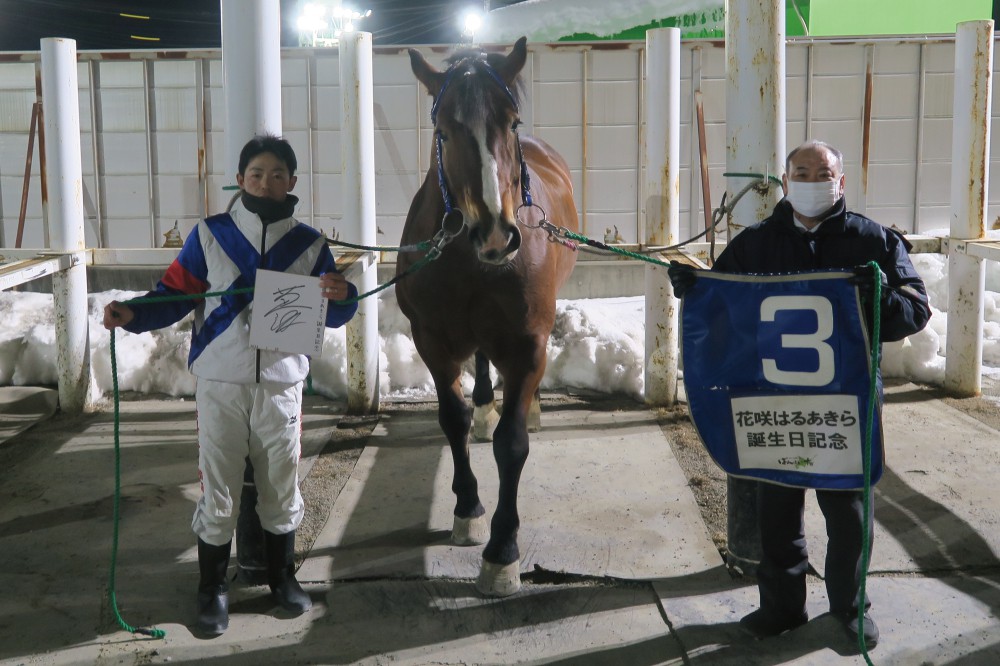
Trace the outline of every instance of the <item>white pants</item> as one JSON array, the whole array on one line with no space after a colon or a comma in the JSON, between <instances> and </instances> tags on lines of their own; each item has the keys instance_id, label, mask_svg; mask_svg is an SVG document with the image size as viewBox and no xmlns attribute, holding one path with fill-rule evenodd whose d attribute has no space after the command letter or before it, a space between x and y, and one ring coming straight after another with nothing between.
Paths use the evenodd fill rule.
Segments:
<instances>
[{"instance_id":1,"label":"white pants","mask_svg":"<svg viewBox=\"0 0 1000 666\"><path fill-rule=\"evenodd\" d=\"M198 378L196 390L199 455L199 474L203 495L197 504L192 521L192 530L205 542L212 545L223 545L232 539L237 523L240 494L243 486L246 456L252 461L258 496L257 512L263 529L275 534L284 534L296 529L304 516L304 504L298 488L297 468L300 452L302 384L234 384Z\"/></svg>"}]
</instances>

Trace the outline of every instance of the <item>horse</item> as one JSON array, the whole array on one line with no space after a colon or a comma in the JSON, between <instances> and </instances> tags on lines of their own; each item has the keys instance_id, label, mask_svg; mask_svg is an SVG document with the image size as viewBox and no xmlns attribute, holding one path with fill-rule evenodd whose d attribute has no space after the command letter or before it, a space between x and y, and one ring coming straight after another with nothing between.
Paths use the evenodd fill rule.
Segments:
<instances>
[{"instance_id":1,"label":"horse","mask_svg":"<svg viewBox=\"0 0 1000 666\"><path fill-rule=\"evenodd\" d=\"M450 447L454 466L452 489L456 496L451 542L460 545L485 545L476 588L486 596L509 596L521 589L517 499L519 479L529 451L529 426L546 366L546 346L554 323L557 291L574 269L576 249L563 232L579 229L569 169L564 159L543 140L519 135L520 75L527 57L526 38L521 37L507 54L459 50L446 59L447 68L440 72L417 51L409 49L412 72L433 99L431 114L435 145L426 176L411 203L400 240L405 245L431 239L434 258L401 252L397 261L397 277L409 273L395 284L398 304L410 323L414 344L433 379L437 395L439 424ZM488 526L470 461L469 442L472 417L460 383L464 363L475 354L478 381L473 399L480 405L493 400L487 362L492 363L502 379L502 406L493 433L493 451L499 474L499 493L496 509ZM417 261L425 265L410 272Z\"/></svg>"}]
</instances>

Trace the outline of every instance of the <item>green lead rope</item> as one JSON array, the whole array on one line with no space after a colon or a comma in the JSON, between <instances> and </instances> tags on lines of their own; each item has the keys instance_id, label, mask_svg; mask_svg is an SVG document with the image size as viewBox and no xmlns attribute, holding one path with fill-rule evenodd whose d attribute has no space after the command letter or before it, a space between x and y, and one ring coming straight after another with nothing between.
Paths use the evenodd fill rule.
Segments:
<instances>
[{"instance_id":1,"label":"green lead rope","mask_svg":"<svg viewBox=\"0 0 1000 666\"><path fill-rule=\"evenodd\" d=\"M110 340L111 369L114 393L114 438L115 460L115 488L113 504L113 542L108 587L110 605L115 618L121 628L133 634L140 634L155 638L164 638L167 634L163 630L154 628L134 627L125 622L118 610L116 594L116 570L119 534L120 496L121 484L119 422L119 397L115 348L115 332L112 328Z\"/></svg>"},{"instance_id":2,"label":"green lead rope","mask_svg":"<svg viewBox=\"0 0 1000 666\"><path fill-rule=\"evenodd\" d=\"M859 588L858 627L858 646L867 664L873 666L868 651L864 635L864 623L866 592L866 579L868 571L871 543L870 527L871 503L871 474L872 436L877 396L878 369L880 364L880 319L881 283L880 270L877 263L873 261L868 263L873 273L873 303L872 350L870 368L870 384L863 455L863 510L864 516L862 534L863 538L861 571Z\"/></svg>"}]
</instances>

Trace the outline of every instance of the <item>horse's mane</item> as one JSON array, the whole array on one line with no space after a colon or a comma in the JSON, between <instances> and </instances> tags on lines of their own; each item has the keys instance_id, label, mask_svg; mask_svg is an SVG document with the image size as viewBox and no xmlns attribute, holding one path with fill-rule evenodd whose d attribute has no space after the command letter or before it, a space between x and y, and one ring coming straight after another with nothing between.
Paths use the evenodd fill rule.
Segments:
<instances>
[{"instance_id":1,"label":"horse's mane","mask_svg":"<svg viewBox=\"0 0 1000 666\"><path fill-rule=\"evenodd\" d=\"M495 94L488 94L493 89L504 97L498 83L487 77L462 77L454 76L452 80L456 83L463 82L457 87L462 91L459 106L466 111L476 115L485 114L487 110L486 106L495 98ZM475 71L477 63L485 63L496 70L504 62L504 55L495 53L488 53L472 48L462 48L453 52L445 61L449 68L458 68L455 74ZM508 87L516 103L520 107L525 87L522 77L518 74Z\"/></svg>"}]
</instances>

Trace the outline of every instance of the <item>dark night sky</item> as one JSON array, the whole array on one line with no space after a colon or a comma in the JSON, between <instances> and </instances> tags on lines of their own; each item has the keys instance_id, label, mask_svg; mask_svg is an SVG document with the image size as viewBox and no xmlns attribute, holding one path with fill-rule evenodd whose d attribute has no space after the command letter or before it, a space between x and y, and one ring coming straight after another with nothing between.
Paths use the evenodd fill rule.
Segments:
<instances>
[{"instance_id":1,"label":"dark night sky","mask_svg":"<svg viewBox=\"0 0 1000 666\"><path fill-rule=\"evenodd\" d=\"M42 37L63 37L76 39L78 50L105 49L122 49L211 48L220 46L220 1L214 0L0 0L0 51L37 51ZM483 8L483 0L357 0L343 3L361 10L370 8L373 14L360 25L360 29L372 32L374 45L436 43L456 43L461 38L457 18L466 7ZM301 0L281 0L282 16L282 46L297 46L299 41L294 26ZM510 0L492 0L490 6L494 8L515 3ZM120 13L148 16L149 21L121 17ZM159 41L135 40L131 36L159 37Z\"/></svg>"}]
</instances>

